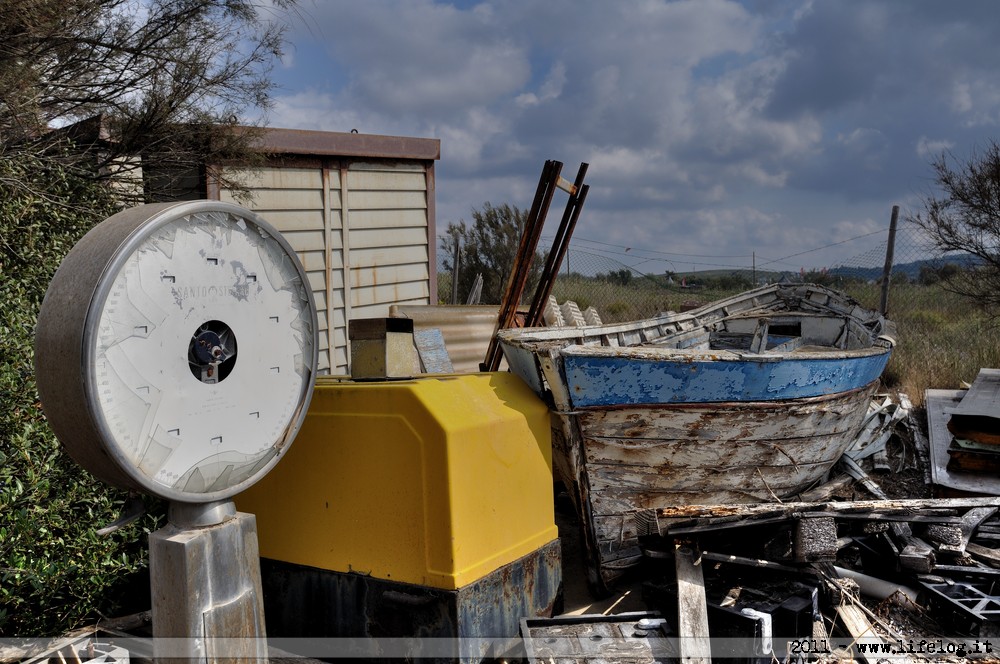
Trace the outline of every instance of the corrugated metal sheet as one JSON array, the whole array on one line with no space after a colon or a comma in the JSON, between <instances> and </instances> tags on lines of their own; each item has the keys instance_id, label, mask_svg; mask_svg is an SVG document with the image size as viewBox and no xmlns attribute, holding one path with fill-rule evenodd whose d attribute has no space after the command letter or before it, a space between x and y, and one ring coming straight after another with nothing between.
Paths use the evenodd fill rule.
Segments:
<instances>
[{"instance_id":1,"label":"corrugated metal sheet","mask_svg":"<svg viewBox=\"0 0 1000 664\"><path fill-rule=\"evenodd\" d=\"M391 305L430 304L433 275L430 260L433 250L433 191L425 162L404 160L355 162L315 159L301 166L278 163L253 170L229 171L228 176L238 175L251 194L251 202L241 202L277 227L289 241L305 267L317 304L321 338L320 369L322 373L343 374L348 372L347 321L353 318L387 317ZM234 201L230 191L220 191L221 200Z\"/></svg>"},{"instance_id":2,"label":"corrugated metal sheet","mask_svg":"<svg viewBox=\"0 0 1000 664\"><path fill-rule=\"evenodd\" d=\"M497 322L498 305L479 305L475 306L459 305L424 306L395 305L390 308L390 316L414 319L414 330L440 329L451 361L456 373L479 372L479 366L484 360L489 343ZM507 366L504 360L501 370L506 370Z\"/></svg>"}]
</instances>

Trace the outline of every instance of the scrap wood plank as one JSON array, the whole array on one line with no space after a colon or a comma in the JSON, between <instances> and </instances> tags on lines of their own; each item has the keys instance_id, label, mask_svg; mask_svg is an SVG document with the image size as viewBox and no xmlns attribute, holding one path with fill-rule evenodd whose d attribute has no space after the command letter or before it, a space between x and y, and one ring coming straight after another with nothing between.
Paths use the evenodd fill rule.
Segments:
<instances>
[{"instance_id":1,"label":"scrap wood plank","mask_svg":"<svg viewBox=\"0 0 1000 664\"><path fill-rule=\"evenodd\" d=\"M675 542L675 565L677 581L678 611L678 631L681 662L693 664L711 664L711 646L709 638L708 613L703 574L700 560L696 564L694 549L681 542Z\"/></svg>"},{"instance_id":2,"label":"scrap wood plank","mask_svg":"<svg viewBox=\"0 0 1000 664\"><path fill-rule=\"evenodd\" d=\"M996 568L1000 568L1000 550L987 547L970 542L966 546L966 552L992 567Z\"/></svg>"},{"instance_id":3,"label":"scrap wood plank","mask_svg":"<svg viewBox=\"0 0 1000 664\"><path fill-rule=\"evenodd\" d=\"M863 611L852 603L850 604L842 604L836 607L836 613L841 623L852 639L852 644L863 643L866 647L862 649L854 648L863 660L876 663L881 658L879 655L889 646L879 635ZM870 651L880 654L872 655Z\"/></svg>"},{"instance_id":4,"label":"scrap wood plank","mask_svg":"<svg viewBox=\"0 0 1000 664\"><path fill-rule=\"evenodd\" d=\"M888 511L884 512L874 511L859 513L842 513L832 514L828 512L804 512L799 515L803 518L826 516L832 516L841 520L897 522L957 525L962 524L962 518L956 515L954 511L949 510L944 513L940 510L927 510L926 512L910 513Z\"/></svg>"},{"instance_id":5,"label":"scrap wood plank","mask_svg":"<svg viewBox=\"0 0 1000 664\"><path fill-rule=\"evenodd\" d=\"M720 505L680 505L658 508L647 514L636 512L633 516L645 524L656 528L662 536L671 533L675 527L693 527L709 524L722 517L734 522L739 519L754 519L794 518L804 513L825 513L834 516L877 514L880 519L889 514L904 515L917 515L922 510L957 509L968 509L982 507L1000 507L1000 496L985 497L850 501L816 503L803 502Z\"/></svg>"},{"instance_id":6,"label":"scrap wood plank","mask_svg":"<svg viewBox=\"0 0 1000 664\"><path fill-rule=\"evenodd\" d=\"M903 639L903 635L895 632L891 627L868 610L854 597L850 595L845 595L846 602L839 605L836 610L837 616L842 620L844 627L850 635L854 644L861 643L866 644L865 653L855 648L864 660L874 663L888 661L911 664L916 660L886 641L876 630L873 621L879 623L886 631L889 637L898 642Z\"/></svg>"},{"instance_id":7,"label":"scrap wood plank","mask_svg":"<svg viewBox=\"0 0 1000 664\"><path fill-rule=\"evenodd\" d=\"M913 536L912 531L907 523L895 522L889 525L894 538L902 547L899 553L898 558L901 567L915 572L919 574L929 574L937 562L933 548L923 540Z\"/></svg>"}]
</instances>

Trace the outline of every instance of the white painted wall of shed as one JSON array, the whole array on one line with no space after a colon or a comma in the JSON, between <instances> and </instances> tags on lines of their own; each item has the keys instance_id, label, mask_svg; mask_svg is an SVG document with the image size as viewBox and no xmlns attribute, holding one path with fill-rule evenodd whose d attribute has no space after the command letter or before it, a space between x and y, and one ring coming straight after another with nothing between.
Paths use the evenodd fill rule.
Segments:
<instances>
[{"instance_id":1,"label":"white painted wall of shed","mask_svg":"<svg viewBox=\"0 0 1000 664\"><path fill-rule=\"evenodd\" d=\"M348 372L347 321L353 318L388 317L390 305L430 304L431 282L429 216L426 167L420 162L359 162L347 163L332 161L310 166L272 166L234 172L251 192L251 201L239 203L255 211L282 232L304 265L317 303L320 337L320 373L344 374ZM235 202L231 192L222 189L220 199Z\"/></svg>"}]
</instances>

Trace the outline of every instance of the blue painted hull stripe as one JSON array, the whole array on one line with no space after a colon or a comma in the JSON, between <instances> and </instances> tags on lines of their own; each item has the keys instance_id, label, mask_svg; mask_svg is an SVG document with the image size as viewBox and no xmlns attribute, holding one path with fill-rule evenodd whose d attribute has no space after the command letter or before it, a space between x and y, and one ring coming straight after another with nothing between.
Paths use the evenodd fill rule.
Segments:
<instances>
[{"instance_id":1,"label":"blue painted hull stripe","mask_svg":"<svg viewBox=\"0 0 1000 664\"><path fill-rule=\"evenodd\" d=\"M634 358L563 356L565 372L572 402L575 407L683 403L702 403L740 401L772 401L823 396L860 388L879 378L888 361L890 352L849 358L819 359L785 359L778 362L728 361L681 362Z\"/></svg>"}]
</instances>

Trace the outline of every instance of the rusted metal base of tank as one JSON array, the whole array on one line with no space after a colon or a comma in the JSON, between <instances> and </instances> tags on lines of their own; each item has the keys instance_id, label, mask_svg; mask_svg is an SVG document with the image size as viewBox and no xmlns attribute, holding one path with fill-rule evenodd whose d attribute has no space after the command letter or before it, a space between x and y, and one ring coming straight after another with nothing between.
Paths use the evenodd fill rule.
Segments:
<instances>
[{"instance_id":1,"label":"rusted metal base of tank","mask_svg":"<svg viewBox=\"0 0 1000 664\"><path fill-rule=\"evenodd\" d=\"M310 657L344 657L345 652L316 653L316 644L338 648L359 647L358 656L390 659L419 657L421 662L450 661L477 662L500 654L517 643L521 617L550 617L561 611L562 593L561 547L558 539L456 591L379 579L359 573L336 572L266 559L260 560L268 637L281 641L284 649L294 652L296 642L304 644Z\"/></svg>"}]
</instances>

